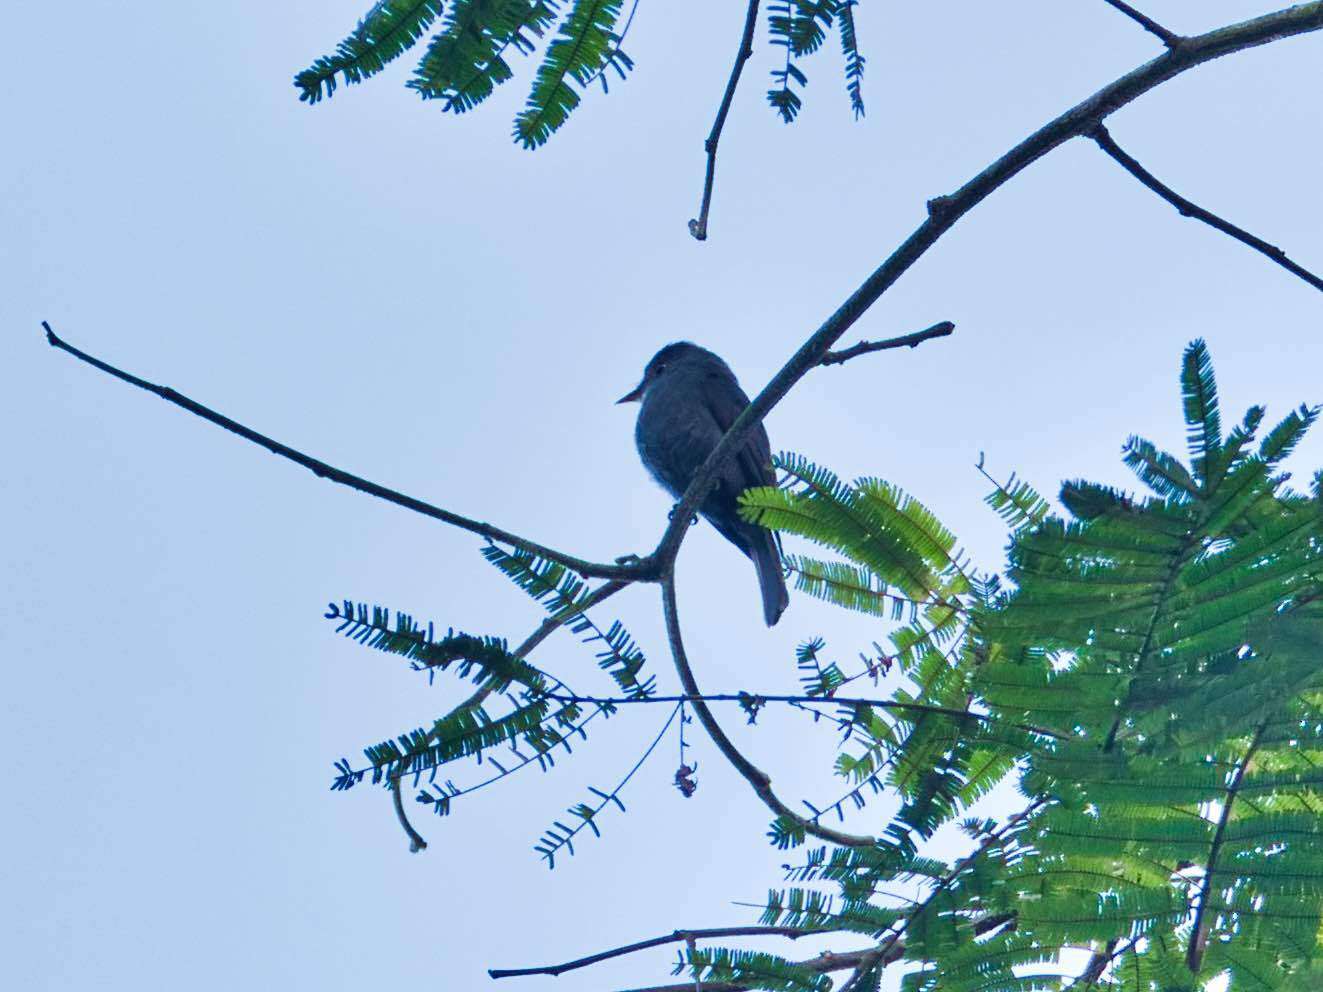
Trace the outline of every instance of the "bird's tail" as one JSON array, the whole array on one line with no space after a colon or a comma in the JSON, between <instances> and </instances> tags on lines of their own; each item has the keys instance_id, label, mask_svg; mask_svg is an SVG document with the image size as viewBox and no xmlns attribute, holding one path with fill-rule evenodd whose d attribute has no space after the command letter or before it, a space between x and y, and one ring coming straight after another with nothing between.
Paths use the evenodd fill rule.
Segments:
<instances>
[{"instance_id":1,"label":"bird's tail","mask_svg":"<svg viewBox=\"0 0 1323 992\"><path fill-rule=\"evenodd\" d=\"M753 541L750 555L758 575L765 621L768 627L775 625L788 604L788 594L783 575L775 536L771 531L759 529L758 537Z\"/></svg>"}]
</instances>

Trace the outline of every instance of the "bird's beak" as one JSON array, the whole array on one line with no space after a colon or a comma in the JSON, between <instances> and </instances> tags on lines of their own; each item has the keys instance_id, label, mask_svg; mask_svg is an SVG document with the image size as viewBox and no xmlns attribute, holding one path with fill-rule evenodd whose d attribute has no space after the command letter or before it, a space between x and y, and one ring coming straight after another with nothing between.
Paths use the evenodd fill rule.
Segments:
<instances>
[{"instance_id":1,"label":"bird's beak","mask_svg":"<svg viewBox=\"0 0 1323 992\"><path fill-rule=\"evenodd\" d=\"M641 401L644 391L644 383L642 381L635 389L616 401L617 405L632 402Z\"/></svg>"}]
</instances>

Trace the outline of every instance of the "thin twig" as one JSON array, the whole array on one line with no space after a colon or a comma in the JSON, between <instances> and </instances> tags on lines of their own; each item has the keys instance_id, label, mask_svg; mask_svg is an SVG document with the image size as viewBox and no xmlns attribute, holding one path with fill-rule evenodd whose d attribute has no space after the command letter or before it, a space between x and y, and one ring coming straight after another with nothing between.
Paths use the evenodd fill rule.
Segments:
<instances>
[{"instance_id":1,"label":"thin twig","mask_svg":"<svg viewBox=\"0 0 1323 992\"><path fill-rule=\"evenodd\" d=\"M629 32L638 9L640 0L634 0L629 14L621 31L615 38L615 42L611 52L605 56L599 69L590 77L580 85L580 90L586 90L588 86L601 78L604 94L607 90L607 86L605 74L608 68L613 68L616 56L623 55L622 48L623 43ZM623 72L617 67L617 71L623 76ZM626 58L627 68L629 63L627 55Z\"/></svg>"},{"instance_id":2,"label":"thin twig","mask_svg":"<svg viewBox=\"0 0 1323 992\"><path fill-rule=\"evenodd\" d=\"M1211 60L1290 37L1323 29L1323 0L1315 0L1182 40L1178 47L1118 78L1030 135L952 194L929 200L927 219L843 302L837 310L809 337L734 422L694 476L676 508L651 563L662 574L666 574L700 503L713 485L717 473L750 432L810 370L818 366L833 344L912 266L969 211L1034 162L1074 138L1090 134L1104 118L1163 83Z\"/></svg>"},{"instance_id":3,"label":"thin twig","mask_svg":"<svg viewBox=\"0 0 1323 992\"><path fill-rule=\"evenodd\" d=\"M715 744L739 774L749 782L755 793L774 814L788 819L814 836L842 846L870 847L878 843L874 837L848 834L806 820L787 807L772 790L770 776L754 765L734 745L717 722L698 687L685 652L678 617L673 576L668 574L662 580L663 609L669 644L676 669L693 710Z\"/></svg>"},{"instance_id":4,"label":"thin twig","mask_svg":"<svg viewBox=\"0 0 1323 992\"><path fill-rule=\"evenodd\" d=\"M1196 219L1256 250L1317 289L1323 292L1323 279L1291 260L1282 249L1269 243L1186 199L1165 185L1118 145L1104 126L1100 123L1090 135L1102 150L1145 186L1176 208L1182 216Z\"/></svg>"},{"instance_id":5,"label":"thin twig","mask_svg":"<svg viewBox=\"0 0 1323 992\"><path fill-rule=\"evenodd\" d=\"M391 787L393 806L398 820L410 841L410 853L419 853L427 848L427 843L412 825L405 811L402 800L400 777L395 777L391 783Z\"/></svg>"},{"instance_id":6,"label":"thin twig","mask_svg":"<svg viewBox=\"0 0 1323 992\"><path fill-rule=\"evenodd\" d=\"M721 134L735 94L745 62L751 57L753 38L756 27L759 4L759 0L749 0L738 52L712 128L704 144L707 156L705 180L699 216L689 221L690 234L697 240L704 241L707 237L707 226L713 189L717 149Z\"/></svg>"},{"instance_id":7,"label":"thin twig","mask_svg":"<svg viewBox=\"0 0 1323 992\"><path fill-rule=\"evenodd\" d=\"M823 366L842 364L860 355L881 351L906 347L913 348L930 339L952 335L955 329L954 322L942 321L923 330L902 336L874 342L862 341L848 348L837 351L829 351L818 363Z\"/></svg>"},{"instance_id":8,"label":"thin twig","mask_svg":"<svg viewBox=\"0 0 1323 992\"><path fill-rule=\"evenodd\" d=\"M646 559L624 564L608 564L592 562L557 551L490 524L465 517L339 469L262 434L193 400L171 388L150 382L111 365L71 345L55 334L47 321L41 323L50 345L109 375L149 392L273 453L308 469L318 476L481 536L490 541L503 543L556 562L586 577L626 580L646 579L651 569Z\"/></svg>"},{"instance_id":9,"label":"thin twig","mask_svg":"<svg viewBox=\"0 0 1323 992\"><path fill-rule=\"evenodd\" d=\"M549 829L535 848L548 863L549 867L554 868L554 854L566 845L573 855L572 839L584 829L592 825L594 817L605 809L607 805L614 803L623 811L625 807L619 798L621 792L648 760L661 742L680 711L680 706L676 705L660 730L635 763L609 794L603 795L600 802L596 807L580 816L580 822L570 829L562 828L563 833L557 834ZM594 825L590 827L596 834L598 828Z\"/></svg>"},{"instance_id":10,"label":"thin twig","mask_svg":"<svg viewBox=\"0 0 1323 992\"><path fill-rule=\"evenodd\" d=\"M865 706L878 709L949 716L961 719L974 719L1060 740L1068 739L1068 735L1045 728L1026 724L1007 723L999 715L978 713L951 707L889 699L811 695L746 693L715 693L672 695L658 695L643 697L620 697L582 696L570 693L550 692L544 698L560 703L616 706L620 705L731 702L742 702L855 706Z\"/></svg>"},{"instance_id":11,"label":"thin twig","mask_svg":"<svg viewBox=\"0 0 1323 992\"><path fill-rule=\"evenodd\" d=\"M1108 4L1139 24L1146 30L1158 37L1166 47L1173 50L1179 46L1184 39L1179 35L1167 29L1123 0L1105 0Z\"/></svg>"}]
</instances>

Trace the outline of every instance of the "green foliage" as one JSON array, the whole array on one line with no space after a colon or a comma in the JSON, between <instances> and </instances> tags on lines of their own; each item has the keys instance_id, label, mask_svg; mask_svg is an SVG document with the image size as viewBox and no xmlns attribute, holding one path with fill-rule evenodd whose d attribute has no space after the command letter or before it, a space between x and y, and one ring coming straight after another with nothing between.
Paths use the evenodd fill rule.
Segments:
<instances>
[{"instance_id":1,"label":"green foliage","mask_svg":"<svg viewBox=\"0 0 1323 992\"><path fill-rule=\"evenodd\" d=\"M802 644L797 648L796 655L804 690L807 695L829 697L847 681L836 662L830 662L824 666L819 659L819 654L826 645L819 637Z\"/></svg>"},{"instance_id":2,"label":"green foliage","mask_svg":"<svg viewBox=\"0 0 1323 992\"><path fill-rule=\"evenodd\" d=\"M535 849L547 863L549 869L554 869L556 855L563 849L573 856L575 852L573 839L587 827L597 837L602 836L596 819L608 806L613 806L623 813L627 810L620 797L624 788L656 749L681 711L677 704L653 741L634 765L617 785L609 793L591 786L587 787L597 802L590 804L581 802L567 808L567 813L579 822L572 827L557 819L545 830Z\"/></svg>"},{"instance_id":3,"label":"green foliage","mask_svg":"<svg viewBox=\"0 0 1323 992\"><path fill-rule=\"evenodd\" d=\"M588 594L586 583L562 565L542 559L522 551L508 552L489 544L482 551L484 557L548 610L554 620L582 637L586 643L603 645L597 653L598 666L610 674L620 689L635 700L655 694L655 679L651 676L641 680L639 676L646 662L645 655L622 624L615 620L605 632L585 613Z\"/></svg>"},{"instance_id":4,"label":"green foliage","mask_svg":"<svg viewBox=\"0 0 1323 992\"><path fill-rule=\"evenodd\" d=\"M885 912L876 940L899 939L918 969L904 976L904 988L935 992L1064 989L1081 973L1064 950L1091 947L1087 982L1119 992L1203 991L1220 975L1232 991L1310 987L1302 976L1318 974L1323 909L1323 503L1287 487L1280 465L1318 416L1317 408L1299 407L1257 441L1265 411L1257 406L1225 433L1211 360L1201 341L1186 350L1179 373L1189 462L1137 436L1126 441L1122 459L1152 495L1134 495L1089 482L1067 482L1060 496L1071 517L1054 517L1046 500L1013 476L987 499L1012 530L1006 589L967 568L949 532L915 501L873 479L849 484L800 458L780 456L788 487L750 491L743 504L750 519L808 539L842 556L840 561L787 558L802 590L859 612L881 617L891 588L918 603L919 616L891 634L904 678L890 690L891 707L860 706L852 718L851 742L835 764L851 790L812 819L864 810L866 793L888 797L875 848L815 849L786 878L802 887L771 893L762 919L812 927L843 926L842 909ZM1029 801L1022 813L1003 822L973 817L962 824L975 850L952 865L919 865L920 844L1012 777ZM803 824L781 817L771 835L784 848L808 839ZM799 651L807 685L822 645L814 640ZM900 883L920 887L916 903L895 900Z\"/></svg>"},{"instance_id":5,"label":"green foliage","mask_svg":"<svg viewBox=\"0 0 1323 992\"><path fill-rule=\"evenodd\" d=\"M529 149L542 145L555 130L559 129L581 100L573 82L581 89L600 77L607 68L615 69L622 79L633 64L619 49L620 36L614 31L624 0L574 0L557 37L550 43L525 107L515 120L514 135L517 142Z\"/></svg>"},{"instance_id":6,"label":"green foliage","mask_svg":"<svg viewBox=\"0 0 1323 992\"><path fill-rule=\"evenodd\" d=\"M339 83L357 84L382 71L386 65L426 38L426 48L407 84L424 100L439 100L444 111L463 114L487 99L498 86L514 77L508 50L531 56L543 47L526 105L514 120L513 139L527 150L540 147L565 123L590 85L600 83L605 93L611 73L624 80L635 64L622 47L640 0L634 0L621 26L626 0L453 0L443 18L444 3L434 0L378 0L332 54L320 58L293 78L301 99L311 105L333 95ZM822 48L830 30L837 27L845 63L846 88L855 117L863 116L862 79L866 62L859 49L853 12L858 0L783 0L767 5L767 26L771 44L785 48L784 67L773 71L774 86L767 99L786 122L794 121L803 100L798 91L808 83L798 61Z\"/></svg>"},{"instance_id":7,"label":"green foliage","mask_svg":"<svg viewBox=\"0 0 1323 992\"><path fill-rule=\"evenodd\" d=\"M486 99L498 85L512 78L513 72L504 56L510 46L526 54L536 48L528 35L541 38L554 21L558 4L553 0L453 0L442 31L434 36L408 85L426 99L444 100L443 110L459 113L468 111Z\"/></svg>"},{"instance_id":8,"label":"green foliage","mask_svg":"<svg viewBox=\"0 0 1323 992\"><path fill-rule=\"evenodd\" d=\"M433 623L423 627L407 614L379 607L345 600L342 605L331 603L325 617L337 623L337 632L363 645L410 659L413 668L433 674L450 671L477 684L479 692L428 726L413 729L364 748L368 765L357 769L346 759L336 760L332 790L346 791L370 776L372 783L393 786L408 775L417 782L426 773L430 787L417 793L417 802L430 805L438 815L449 815L453 801L535 763L545 771L554 765L554 750L572 753L573 738L587 739L584 726L597 716L610 716L615 708L608 703L594 704L588 713L571 697L565 684L512 653L503 639L468 635L450 630L438 640ZM561 574L551 576L535 561L521 584L554 611L558 620L584 630L597 630L574 599L577 588ZM463 788L451 780L435 783L439 768L467 757L497 768L497 775ZM611 640L603 653L617 659L602 664L639 691L635 698L643 698L642 688L633 677L638 668L630 663L632 644L627 635ZM511 704L508 712L495 716L483 705L488 698L503 696ZM489 753L498 748L509 750L509 768Z\"/></svg>"},{"instance_id":9,"label":"green foliage","mask_svg":"<svg viewBox=\"0 0 1323 992\"><path fill-rule=\"evenodd\" d=\"M977 469L995 486L985 498L985 502L999 515L1011 531L1018 531L1038 525L1047 517L1051 509L1049 503L1027 482L1017 479L1014 472L1005 484L1000 484L984 471L982 454L981 453Z\"/></svg>"},{"instance_id":10,"label":"green foliage","mask_svg":"<svg viewBox=\"0 0 1323 992\"><path fill-rule=\"evenodd\" d=\"M687 969L694 979L697 987L720 985L763 989L769 992L828 992L832 987L831 980L825 975L817 973L772 954L725 948L699 948L682 955L673 972L678 975Z\"/></svg>"},{"instance_id":11,"label":"green foliage","mask_svg":"<svg viewBox=\"0 0 1323 992\"><path fill-rule=\"evenodd\" d=\"M408 614L397 612L392 625L390 609L346 600L339 605L330 602L325 618L338 622L336 632L374 649L403 656L411 661L415 669L429 672L446 671L453 665L461 679L476 673L475 681L490 692L503 693L516 683L538 693L546 688L544 673L510 653L505 640L489 637L477 637L448 630L445 637L437 641L432 623L424 629Z\"/></svg>"},{"instance_id":12,"label":"green foliage","mask_svg":"<svg viewBox=\"0 0 1323 992\"><path fill-rule=\"evenodd\" d=\"M349 36L338 45L335 53L321 58L295 76L294 83L300 91L300 99L311 104L334 94L338 77L346 84L359 83L381 71L387 64L408 49L424 35L441 12L443 4L440 0L379 0L368 12Z\"/></svg>"},{"instance_id":13,"label":"green foliage","mask_svg":"<svg viewBox=\"0 0 1323 992\"><path fill-rule=\"evenodd\" d=\"M851 107L856 119L865 115L865 108L862 93L862 80L866 60L859 51L854 16L854 7L858 5L858 0L843 0L839 7L840 40L845 63L847 90L851 103Z\"/></svg>"},{"instance_id":14,"label":"green foliage","mask_svg":"<svg viewBox=\"0 0 1323 992\"><path fill-rule=\"evenodd\" d=\"M1004 579L972 569L953 535L928 508L892 484L866 477L849 483L798 455L777 456L786 484L744 493L741 510L750 520L819 545L828 557L786 556L800 590L889 624L887 649L875 643L858 668L827 659L824 639L803 641L794 657L804 694L784 701L839 729L839 797L800 816L784 810L768 828L771 844L800 856L761 907L763 925L859 934L874 942L844 987L876 990L886 963L907 961L900 987L913 992L1015 992L1095 988L1118 992L1214 992L1303 992L1321 987L1323 920L1323 495L1290 489L1282 464L1317 418L1318 408L1298 407L1265 433L1262 406L1225 431L1207 347L1196 341L1185 351L1179 377L1188 448L1184 459L1134 435L1121 452L1147 494L1076 480L1061 487L1059 516L1033 488L1011 476L987 497L1011 531ZM368 768L338 764L342 789L367 776L384 782L512 744L542 757L567 744L590 717L552 677L511 654L503 641L423 628L408 616L348 603L327 613L345 635L431 672L456 672L488 692L507 692L513 709L493 716L476 703L367 749ZM598 660L636 703L654 702L632 639L589 622L584 582L553 563L491 547L484 554L560 621L606 646ZM814 959L798 964L764 952L689 947L676 967L707 987L825 992L830 982ZM674 723L680 706L617 788L575 805L545 833L536 848L550 864L584 832L599 833L599 819ZM807 847L828 820L864 820L871 842ZM753 724L778 697L745 690L730 695ZM963 838L963 857L937 860L926 845L939 834ZM435 804L465 793L447 781ZM867 678L872 691L849 690Z\"/></svg>"},{"instance_id":15,"label":"green foliage","mask_svg":"<svg viewBox=\"0 0 1323 992\"><path fill-rule=\"evenodd\" d=\"M818 51L822 47L831 28L837 26L845 65L845 77L852 110L856 118L863 116L862 79L866 61L859 51L854 13L858 0L778 0L767 5L770 43L784 49L784 62L771 71L773 84L767 95L769 104L785 123L793 123L802 107L802 98L798 91L807 86L807 77L799 66L799 60Z\"/></svg>"}]
</instances>

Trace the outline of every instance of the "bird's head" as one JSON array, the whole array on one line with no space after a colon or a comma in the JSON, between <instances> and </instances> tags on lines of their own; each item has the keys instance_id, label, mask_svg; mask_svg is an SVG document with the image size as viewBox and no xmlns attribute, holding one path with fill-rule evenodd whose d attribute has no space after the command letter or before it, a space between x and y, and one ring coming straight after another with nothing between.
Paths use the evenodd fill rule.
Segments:
<instances>
[{"instance_id":1,"label":"bird's head","mask_svg":"<svg viewBox=\"0 0 1323 992\"><path fill-rule=\"evenodd\" d=\"M664 376L673 375L678 370L700 371L709 370L731 375L729 368L723 360L713 353L691 342L681 341L668 344L656 353L646 366L643 377L636 388L618 400L618 404L642 401L650 387Z\"/></svg>"}]
</instances>

